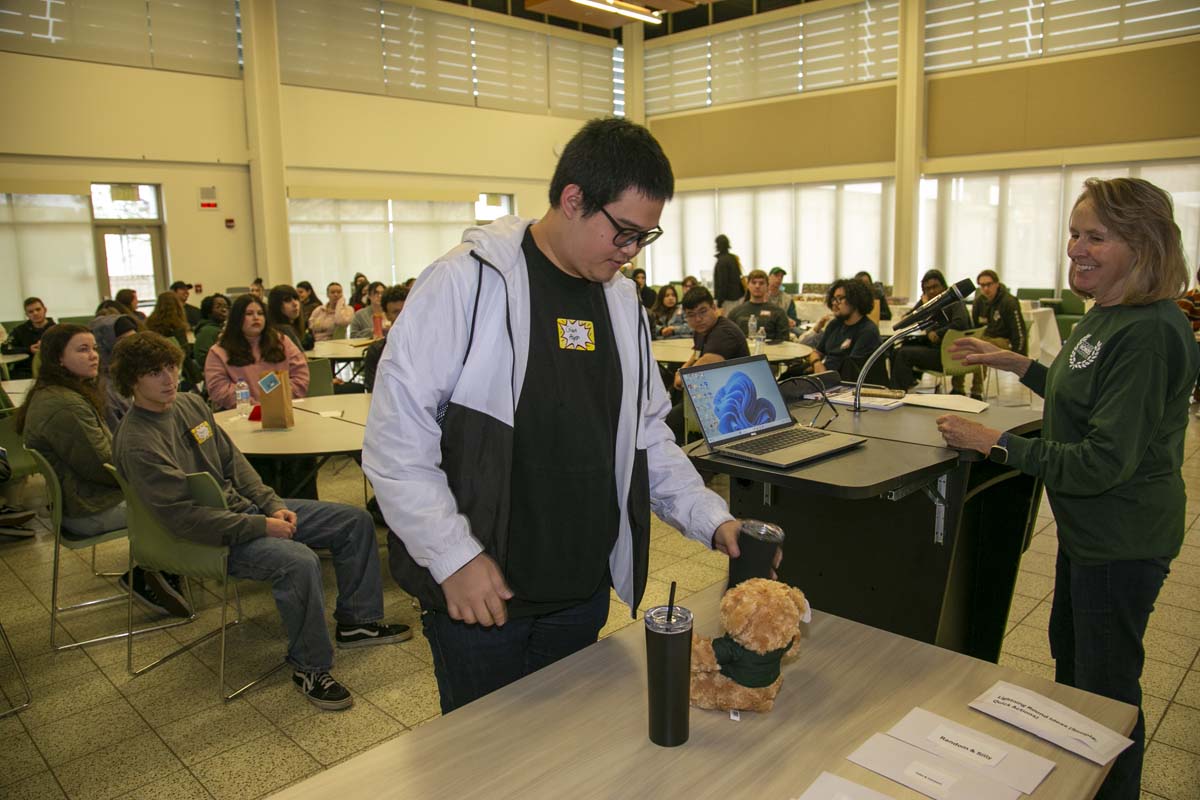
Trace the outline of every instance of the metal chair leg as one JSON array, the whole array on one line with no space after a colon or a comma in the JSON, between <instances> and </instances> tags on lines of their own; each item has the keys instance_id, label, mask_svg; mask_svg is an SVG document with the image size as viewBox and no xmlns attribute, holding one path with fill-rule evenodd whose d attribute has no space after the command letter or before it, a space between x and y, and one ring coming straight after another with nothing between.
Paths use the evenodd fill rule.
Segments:
<instances>
[{"instance_id":1,"label":"metal chair leg","mask_svg":"<svg viewBox=\"0 0 1200 800\"><path fill-rule=\"evenodd\" d=\"M32 694L11 644L2 624L0 624L0 639L12 662L25 696L25 702L0 713L0 718L6 717L29 707L32 702Z\"/></svg>"}]
</instances>

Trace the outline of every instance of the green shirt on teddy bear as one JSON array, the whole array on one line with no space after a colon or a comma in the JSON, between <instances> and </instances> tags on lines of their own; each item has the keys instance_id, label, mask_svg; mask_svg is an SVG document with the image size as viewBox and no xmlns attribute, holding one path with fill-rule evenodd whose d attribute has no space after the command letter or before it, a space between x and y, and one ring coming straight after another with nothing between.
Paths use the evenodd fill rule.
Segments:
<instances>
[{"instance_id":1,"label":"green shirt on teddy bear","mask_svg":"<svg viewBox=\"0 0 1200 800\"><path fill-rule=\"evenodd\" d=\"M744 647L727 634L712 641L713 650L722 674L741 685L750 688L761 688L771 685L780 676L780 664L791 643L779 649L761 655Z\"/></svg>"}]
</instances>

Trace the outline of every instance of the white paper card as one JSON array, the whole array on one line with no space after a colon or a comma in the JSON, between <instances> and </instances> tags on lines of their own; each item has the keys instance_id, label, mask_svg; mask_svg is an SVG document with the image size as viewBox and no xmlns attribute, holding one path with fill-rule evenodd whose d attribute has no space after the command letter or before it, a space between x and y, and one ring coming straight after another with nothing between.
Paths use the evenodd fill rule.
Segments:
<instances>
[{"instance_id":1,"label":"white paper card","mask_svg":"<svg viewBox=\"0 0 1200 800\"><path fill-rule=\"evenodd\" d=\"M887 733L892 736L920 748L958 762L980 775L1002 783L1027 794L1032 794L1037 787L1054 768L1054 762L1010 744L920 708L914 708Z\"/></svg>"},{"instance_id":2,"label":"white paper card","mask_svg":"<svg viewBox=\"0 0 1200 800\"><path fill-rule=\"evenodd\" d=\"M904 397L902 402L907 405L919 406L968 413L980 413L988 408L989 404L981 400L975 400L966 396L941 394L927 394L909 393Z\"/></svg>"},{"instance_id":3,"label":"white paper card","mask_svg":"<svg viewBox=\"0 0 1200 800\"><path fill-rule=\"evenodd\" d=\"M960 763L926 751L887 735L877 733L847 757L850 761L936 800L1018 800L1020 792L1003 784L978 775Z\"/></svg>"},{"instance_id":4,"label":"white paper card","mask_svg":"<svg viewBox=\"0 0 1200 800\"><path fill-rule=\"evenodd\" d=\"M847 779L824 771L797 800L894 800L890 796L868 788Z\"/></svg>"},{"instance_id":5,"label":"white paper card","mask_svg":"<svg viewBox=\"0 0 1200 800\"><path fill-rule=\"evenodd\" d=\"M970 707L1020 728L1101 765L1105 765L1131 744L1132 740L1069 708L1037 693L1003 681L999 681L970 703Z\"/></svg>"}]
</instances>

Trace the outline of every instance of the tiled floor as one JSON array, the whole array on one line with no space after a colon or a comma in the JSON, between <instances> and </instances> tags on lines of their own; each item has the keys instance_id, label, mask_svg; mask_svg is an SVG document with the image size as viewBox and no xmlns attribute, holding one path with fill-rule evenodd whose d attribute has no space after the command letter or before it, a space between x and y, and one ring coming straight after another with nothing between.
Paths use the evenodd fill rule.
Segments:
<instances>
[{"instance_id":1,"label":"tiled floor","mask_svg":"<svg viewBox=\"0 0 1200 800\"><path fill-rule=\"evenodd\" d=\"M51 541L43 534L34 540L0 545L0 615L34 689L34 706L0 722L0 797L105 800L116 797L239 800L260 797L437 717L438 703L428 649L421 634L398 646L338 651L334 674L355 692L356 706L341 713L321 713L298 696L284 671L234 704L221 704L215 690L216 647L213 642L133 681L126 674L124 644L110 643L54 654L48 644ZM1148 661L1143 681L1149 738L1142 798L1200 799L1200 502L1190 502L1187 541L1162 592L1146 638ZM1053 666L1045 636L1057 533L1044 504L1037 535L1024 559L1000 663L1052 678ZM665 602L670 579L680 582L677 596L684 597L724 578L723 558L687 540L655 521L645 607ZM262 585L245 584L242 601L250 622L230 633L230 680L268 668L281 653L283 639L270 595ZM216 623L216 597L206 593L198 602L204 609L197 624L138 638L135 656L145 661ZM63 637L84 638L119 629L125 621L123 604L65 616ZM323 498L362 504L361 474L351 461L326 466L319 483ZM102 588L83 557L67 552L62 570L69 599ZM1184 474L1193 493L1200 498L1200 418L1192 419ZM385 577L385 601L389 618L418 626L410 600ZM124 568L123 542L99 547L98 565L108 570ZM604 635L631 623L627 608L614 599ZM11 666L0 658L0 685L10 698L17 692ZM1001 402L1025 402L1024 392L1006 384ZM332 570L325 583L332 603Z\"/></svg>"}]
</instances>

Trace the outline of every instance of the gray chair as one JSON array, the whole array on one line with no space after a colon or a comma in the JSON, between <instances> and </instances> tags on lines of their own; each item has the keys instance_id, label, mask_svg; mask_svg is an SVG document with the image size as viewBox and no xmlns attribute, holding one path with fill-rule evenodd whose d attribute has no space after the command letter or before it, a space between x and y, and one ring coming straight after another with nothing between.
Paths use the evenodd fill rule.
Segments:
<instances>
[{"instance_id":1,"label":"gray chair","mask_svg":"<svg viewBox=\"0 0 1200 800\"><path fill-rule=\"evenodd\" d=\"M138 676L152 670L215 636L220 636L218 683L219 694L225 702L231 701L287 665L285 660L229 694L225 692L226 634L229 628L242 623L242 611L236 583L230 580L227 567L229 548L224 546L210 546L177 537L159 522L113 466L106 465L118 481L126 498L129 544L129 570L136 565L149 569L171 572L189 578L215 581L221 584L222 610L220 627L141 667L134 668L132 636L127 641L127 668L132 675ZM226 508L225 499L215 479L209 473L193 473L186 476L191 497L197 504L215 508ZM229 589L232 582L237 618L228 621ZM131 597L128 607L128 626L133 631L133 608Z\"/></svg>"}]
</instances>

